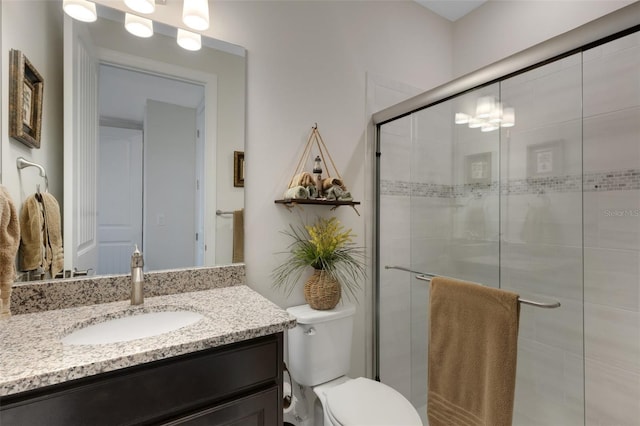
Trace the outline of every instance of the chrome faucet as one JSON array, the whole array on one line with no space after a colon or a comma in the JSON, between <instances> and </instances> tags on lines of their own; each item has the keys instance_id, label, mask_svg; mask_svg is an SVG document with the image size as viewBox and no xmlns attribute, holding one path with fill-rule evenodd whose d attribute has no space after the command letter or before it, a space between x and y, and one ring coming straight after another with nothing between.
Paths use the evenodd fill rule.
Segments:
<instances>
[{"instance_id":1,"label":"chrome faucet","mask_svg":"<svg viewBox=\"0 0 640 426\"><path fill-rule=\"evenodd\" d=\"M136 243L131 259L131 305L139 305L144 303L144 294L143 290L144 284L144 276L142 266L143 268L144 262L143 257Z\"/></svg>"}]
</instances>

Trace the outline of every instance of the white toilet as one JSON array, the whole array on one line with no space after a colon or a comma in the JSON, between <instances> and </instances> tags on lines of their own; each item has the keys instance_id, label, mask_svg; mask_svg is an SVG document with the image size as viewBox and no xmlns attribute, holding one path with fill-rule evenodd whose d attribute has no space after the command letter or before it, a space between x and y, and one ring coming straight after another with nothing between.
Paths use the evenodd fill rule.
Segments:
<instances>
[{"instance_id":1,"label":"white toilet","mask_svg":"<svg viewBox=\"0 0 640 426\"><path fill-rule=\"evenodd\" d=\"M323 311L311 309L308 304L289 308L286 311L297 319L297 326L288 331L289 369L293 380L302 385L312 387L321 404L324 426L423 426L419 416L410 402L394 389L382 383L362 377L353 380L345 375L349 371L353 320L355 308L352 304L344 304L332 310ZM315 426L322 426L316 415Z\"/></svg>"}]
</instances>

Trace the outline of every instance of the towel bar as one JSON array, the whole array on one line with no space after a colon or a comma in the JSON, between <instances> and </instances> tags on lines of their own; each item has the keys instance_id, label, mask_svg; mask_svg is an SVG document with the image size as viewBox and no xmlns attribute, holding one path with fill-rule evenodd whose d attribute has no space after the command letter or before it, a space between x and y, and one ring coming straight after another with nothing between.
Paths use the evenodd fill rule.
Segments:
<instances>
[{"instance_id":1,"label":"towel bar","mask_svg":"<svg viewBox=\"0 0 640 426\"><path fill-rule=\"evenodd\" d=\"M430 282L432 278L437 277L438 275L411 270L411 269L399 266L385 266L385 269L395 269L417 274L415 278L422 281ZM549 309L557 308L561 306L560 302L547 303L535 301L523 298L518 298L520 303L542 308Z\"/></svg>"}]
</instances>

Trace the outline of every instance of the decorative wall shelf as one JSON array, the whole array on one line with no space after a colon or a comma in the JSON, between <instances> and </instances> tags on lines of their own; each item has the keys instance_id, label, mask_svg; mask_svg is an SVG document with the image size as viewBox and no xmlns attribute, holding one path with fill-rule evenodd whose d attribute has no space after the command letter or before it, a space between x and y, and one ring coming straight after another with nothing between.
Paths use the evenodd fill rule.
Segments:
<instances>
[{"instance_id":1,"label":"decorative wall shelf","mask_svg":"<svg viewBox=\"0 0 640 426\"><path fill-rule=\"evenodd\" d=\"M362 204L357 201L342 201L334 200L312 199L291 199L287 200L283 199L273 201L277 204L282 204L290 210L297 206L302 209L301 205L315 205L334 206L329 210L334 210L341 206L351 206L358 215L361 216L355 206Z\"/></svg>"},{"instance_id":2,"label":"decorative wall shelf","mask_svg":"<svg viewBox=\"0 0 640 426\"><path fill-rule=\"evenodd\" d=\"M276 204L281 204L291 211L296 206L303 210L302 205L319 205L332 206L331 211L341 206L351 206L358 215L361 216L355 206L361 203L352 200L351 195L348 191L320 134L316 123L313 127L302 154L287 188L304 193L302 197L285 192L283 199L274 200ZM314 144L317 148L318 152L313 169L313 174L304 171ZM326 165L327 173L325 180L321 178L322 170L320 166L321 163ZM337 178L332 177L331 167L334 173ZM326 159L330 160L330 164L326 163Z\"/></svg>"}]
</instances>

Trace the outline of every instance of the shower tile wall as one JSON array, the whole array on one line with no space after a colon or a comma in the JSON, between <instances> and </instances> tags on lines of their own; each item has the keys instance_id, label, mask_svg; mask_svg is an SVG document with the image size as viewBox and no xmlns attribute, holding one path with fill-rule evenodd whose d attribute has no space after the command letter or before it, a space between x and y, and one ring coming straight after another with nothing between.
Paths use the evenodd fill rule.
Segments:
<instances>
[{"instance_id":1,"label":"shower tile wall","mask_svg":"<svg viewBox=\"0 0 640 426\"><path fill-rule=\"evenodd\" d=\"M582 308L583 293L582 252L582 160L581 55L577 54L501 82L501 100L516 110L516 126L501 130L501 232L500 287L535 300L558 300L563 306L559 309L548 310L522 305L521 309L514 424L525 425L582 424L584 417L583 341Z\"/></svg>"},{"instance_id":2,"label":"shower tile wall","mask_svg":"<svg viewBox=\"0 0 640 426\"><path fill-rule=\"evenodd\" d=\"M498 99L499 95L499 84L494 84L458 97L451 102L451 112L447 120L453 128L452 147L453 152L454 184L452 191L452 206L453 228L449 231L452 234L450 268L441 274L477 282L494 287L499 287L499 194L498 190L500 133L496 131L484 132L479 128L471 128L465 124L459 125L451 124L455 113L459 112L473 114L478 100L487 97ZM472 175L473 164L482 163L484 172L477 176Z\"/></svg>"},{"instance_id":3,"label":"shower tile wall","mask_svg":"<svg viewBox=\"0 0 640 426\"><path fill-rule=\"evenodd\" d=\"M450 189L453 183L452 131L450 122L451 108L447 102L414 114L412 122L411 189L411 269L422 272L446 274L449 268L451 244L450 231L453 224ZM411 392L411 402L420 409L421 414L427 414L421 408L426 406L427 400L426 390L428 377L427 362L428 309L423 308L429 304L429 286L427 282L416 279L411 275L411 369L412 373Z\"/></svg>"},{"instance_id":4,"label":"shower tile wall","mask_svg":"<svg viewBox=\"0 0 640 426\"><path fill-rule=\"evenodd\" d=\"M640 32L584 52L584 59L584 236L585 292L584 296L586 425L636 425L640 416L640 78Z\"/></svg>"}]
</instances>

